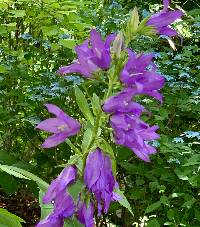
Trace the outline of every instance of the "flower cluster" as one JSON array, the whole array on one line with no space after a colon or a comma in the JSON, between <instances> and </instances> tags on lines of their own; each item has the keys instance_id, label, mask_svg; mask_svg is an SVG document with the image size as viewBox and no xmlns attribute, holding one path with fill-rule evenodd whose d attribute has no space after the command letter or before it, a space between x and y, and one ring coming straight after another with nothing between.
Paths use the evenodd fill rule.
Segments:
<instances>
[{"instance_id":1,"label":"flower cluster","mask_svg":"<svg viewBox=\"0 0 200 227\"><path fill-rule=\"evenodd\" d=\"M74 201L67 190L70 185L74 183L77 177L77 170L75 166L69 166L64 169L56 179L52 181L43 199L43 204L53 203L54 207L52 213L45 218L45 219L38 223L37 227L62 227L64 224L64 219L69 218L75 214L80 223L84 224L87 227L94 227L94 203L90 200L89 204L87 204L79 197L78 201ZM111 201L118 200L121 198L113 191L116 187L117 183L113 175L112 170L110 157L106 155L98 148L89 154L87 158L86 163L84 174L84 180L86 187L89 192L94 194L95 199L97 200L98 206L98 213L100 216L102 212L107 213L109 206Z\"/></svg>"},{"instance_id":2,"label":"flower cluster","mask_svg":"<svg viewBox=\"0 0 200 227\"><path fill-rule=\"evenodd\" d=\"M149 26L153 26L158 34L163 35L165 35L171 37L178 35L177 31L171 28L170 25L172 23L183 16L183 12L180 10L168 11L168 9L170 2L169 0L163 0L164 9L159 12L154 14L153 14L147 22L146 24Z\"/></svg>"},{"instance_id":3,"label":"flower cluster","mask_svg":"<svg viewBox=\"0 0 200 227\"><path fill-rule=\"evenodd\" d=\"M123 90L116 95L109 98L105 101L102 107L103 111L110 114L110 123L113 130L116 144L122 145L130 149L141 159L148 162L150 161L149 155L156 153L156 149L147 143L148 141L158 139L160 135L156 134L157 126L150 126L139 118L146 110L143 106L133 100L136 95L148 95L162 102L163 98L159 91L164 86L164 78L156 72L156 66L152 63L153 54L142 54L138 55L129 49L127 49L128 55L128 60L123 69L121 70L119 79L124 86ZM83 192L79 192L78 202L69 194L68 188L71 184L75 184L78 177L78 172L76 166L72 165L65 168L56 179L52 181L43 199L43 204L53 203L53 210L46 218L38 223L36 227L62 227L66 218L69 218L75 215L80 223L88 227L94 227L94 212L96 205L98 209L98 214L107 213L111 202L119 200L122 198L114 192L118 185L113 174L111 158L98 148L89 153L87 157L83 175L84 181L83 188ZM108 70L111 64L111 56L110 49L112 41L117 37L111 34L103 41L99 33L94 29L92 29L89 40L85 40L81 45L76 46L75 50L78 56L77 60L69 66L63 66L57 72L62 75L70 73L76 73L81 74L87 78L92 78L92 74L100 70ZM46 139L42 145L43 148L49 148L54 147L63 142L69 137L77 134L80 130L81 126L79 122L66 114L58 107L52 104L46 104L48 111L56 117L47 119L38 124L36 128L49 132L54 134ZM182 12L178 10L174 11L168 11L169 0L164 0L164 9L160 12L153 15L147 22L146 26L153 26L158 33L173 36L177 35L176 31L169 27L170 24L182 16ZM120 62L120 56L122 44L122 38L116 48L120 49L118 56Z\"/></svg>"},{"instance_id":4,"label":"flower cluster","mask_svg":"<svg viewBox=\"0 0 200 227\"><path fill-rule=\"evenodd\" d=\"M128 50L129 58L127 63L120 73L120 79L122 83L126 86L121 92L105 101L103 108L104 111L111 114L110 123L114 131L115 142L120 145L130 148L139 158L147 162L151 161L150 160L148 155L156 153L155 148L151 146L147 143L149 140L153 140L159 138L159 136L155 131L159 128L156 126L151 127L146 123L139 119L140 115L146 110L143 106L131 100L137 95L142 94L149 95L157 99L162 102L162 96L158 90L163 87L164 83L164 78L156 72L156 68L152 62L153 54L145 54L137 55L129 49Z\"/></svg>"}]
</instances>

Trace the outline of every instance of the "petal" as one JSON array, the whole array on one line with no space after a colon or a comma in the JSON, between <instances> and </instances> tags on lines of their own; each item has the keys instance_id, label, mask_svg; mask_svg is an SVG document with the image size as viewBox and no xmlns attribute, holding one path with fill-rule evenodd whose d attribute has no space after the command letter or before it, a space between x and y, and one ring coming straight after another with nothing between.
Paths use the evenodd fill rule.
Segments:
<instances>
[{"instance_id":1,"label":"petal","mask_svg":"<svg viewBox=\"0 0 200 227\"><path fill-rule=\"evenodd\" d=\"M62 171L57 178L58 181L62 183L60 185L62 184L64 187L61 188L62 190L67 187L67 186L75 181L77 174L77 170L75 166L67 166L69 167L65 167Z\"/></svg>"},{"instance_id":2,"label":"petal","mask_svg":"<svg viewBox=\"0 0 200 227\"><path fill-rule=\"evenodd\" d=\"M51 118L47 119L39 123L36 127L38 129L46 131L52 133L60 133L60 131L59 127L66 124L65 121L62 120L58 118Z\"/></svg>"},{"instance_id":3,"label":"petal","mask_svg":"<svg viewBox=\"0 0 200 227\"><path fill-rule=\"evenodd\" d=\"M99 178L100 174L100 171L102 167L103 157L103 156L99 149L96 149L96 150L88 155L86 162L85 170L84 175L84 180L86 184L89 189L94 185Z\"/></svg>"},{"instance_id":4,"label":"petal","mask_svg":"<svg viewBox=\"0 0 200 227\"><path fill-rule=\"evenodd\" d=\"M48 137L41 146L43 148L51 148L56 146L65 141L67 137L66 133L58 133L53 135Z\"/></svg>"},{"instance_id":5,"label":"petal","mask_svg":"<svg viewBox=\"0 0 200 227\"><path fill-rule=\"evenodd\" d=\"M101 35L94 29L92 29L90 33L90 41L93 51L96 52L96 53L99 58L103 57L101 56L98 56L99 54L101 55L102 51L103 50L105 49L103 40L101 39Z\"/></svg>"},{"instance_id":6,"label":"petal","mask_svg":"<svg viewBox=\"0 0 200 227\"><path fill-rule=\"evenodd\" d=\"M54 213L64 218L68 218L72 216L74 214L75 206L74 202L71 196L65 192L65 189L62 193L58 194L56 198L55 199Z\"/></svg>"},{"instance_id":7,"label":"petal","mask_svg":"<svg viewBox=\"0 0 200 227\"><path fill-rule=\"evenodd\" d=\"M105 48L108 50L110 50L111 43L113 42L116 37L116 35L115 34L111 34L107 36L105 42Z\"/></svg>"},{"instance_id":8,"label":"petal","mask_svg":"<svg viewBox=\"0 0 200 227\"><path fill-rule=\"evenodd\" d=\"M94 227L94 206L92 202L89 203L87 207L85 203L86 202L79 202L78 206L77 217L77 218L81 224L85 225L85 227Z\"/></svg>"},{"instance_id":9,"label":"petal","mask_svg":"<svg viewBox=\"0 0 200 227\"><path fill-rule=\"evenodd\" d=\"M151 64L153 58L153 54L142 54L138 56L136 62L137 60L136 64L137 64L136 66L138 71L141 72L145 70L147 66Z\"/></svg>"},{"instance_id":10,"label":"petal","mask_svg":"<svg viewBox=\"0 0 200 227\"><path fill-rule=\"evenodd\" d=\"M58 118L63 119L61 120L65 120L66 117L68 117L67 113L66 115L64 111L57 106L53 104L44 104L44 105L48 110L49 112L53 114Z\"/></svg>"},{"instance_id":11,"label":"petal","mask_svg":"<svg viewBox=\"0 0 200 227\"><path fill-rule=\"evenodd\" d=\"M131 149L136 155L138 157L142 160L146 162L150 162L150 159L148 154L144 152L142 152L142 149L138 149L134 147L131 148Z\"/></svg>"},{"instance_id":12,"label":"petal","mask_svg":"<svg viewBox=\"0 0 200 227\"><path fill-rule=\"evenodd\" d=\"M158 31L160 35L165 35L170 37L177 36L178 35L177 31L169 27L165 26L166 27L163 27L160 29Z\"/></svg>"},{"instance_id":13,"label":"petal","mask_svg":"<svg viewBox=\"0 0 200 227\"><path fill-rule=\"evenodd\" d=\"M91 76L91 72L92 71L88 70L88 67L84 67L80 65L82 64L75 62L77 63L74 63L68 66L64 66L60 68L57 72L57 73L62 75L72 73L77 73L83 75L87 78L90 78Z\"/></svg>"},{"instance_id":14,"label":"petal","mask_svg":"<svg viewBox=\"0 0 200 227\"><path fill-rule=\"evenodd\" d=\"M55 227L63 227L64 223L64 219L60 217L53 214L48 215L45 219L44 219L37 224L36 227L52 227L50 226Z\"/></svg>"},{"instance_id":15,"label":"petal","mask_svg":"<svg viewBox=\"0 0 200 227\"><path fill-rule=\"evenodd\" d=\"M167 11L168 8L170 3L169 0L163 0L163 6L164 4L163 11Z\"/></svg>"},{"instance_id":16,"label":"petal","mask_svg":"<svg viewBox=\"0 0 200 227\"><path fill-rule=\"evenodd\" d=\"M151 25L155 27L156 28L160 28L164 26L167 26L174 22L176 20L182 17L183 13L183 12L179 10L174 10L176 11L164 12L162 13L157 16L153 16L148 20L147 25Z\"/></svg>"},{"instance_id":17,"label":"petal","mask_svg":"<svg viewBox=\"0 0 200 227\"><path fill-rule=\"evenodd\" d=\"M56 195L56 190L58 183L57 179L56 179L54 180L53 180L48 188L48 189L44 196L42 202L43 200L44 205L45 204L51 203L54 199Z\"/></svg>"}]
</instances>

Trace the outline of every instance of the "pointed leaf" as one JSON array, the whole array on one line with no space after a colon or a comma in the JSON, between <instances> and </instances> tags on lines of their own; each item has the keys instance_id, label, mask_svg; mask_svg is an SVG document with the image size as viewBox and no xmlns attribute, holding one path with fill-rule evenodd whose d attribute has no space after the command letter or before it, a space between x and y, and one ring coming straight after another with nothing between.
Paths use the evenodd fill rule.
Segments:
<instances>
[{"instance_id":1,"label":"pointed leaf","mask_svg":"<svg viewBox=\"0 0 200 227\"><path fill-rule=\"evenodd\" d=\"M82 91L76 86L75 89L75 94L77 103L79 107L79 108L87 120L93 125L94 125L94 119L89 107L89 105Z\"/></svg>"}]
</instances>

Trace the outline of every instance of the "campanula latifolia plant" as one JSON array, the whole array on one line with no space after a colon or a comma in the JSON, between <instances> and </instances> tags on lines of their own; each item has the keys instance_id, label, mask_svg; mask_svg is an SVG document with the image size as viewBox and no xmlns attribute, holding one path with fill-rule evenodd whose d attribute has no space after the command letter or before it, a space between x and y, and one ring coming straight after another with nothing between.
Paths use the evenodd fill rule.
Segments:
<instances>
[{"instance_id":1,"label":"campanula latifolia plant","mask_svg":"<svg viewBox=\"0 0 200 227\"><path fill-rule=\"evenodd\" d=\"M44 204L53 204L52 211L36 226L61 227L70 220L76 220L83 225L87 227L92 227L97 226L96 217L100 217L108 212L111 203L117 201L123 205L124 199L128 203L120 189L121 185L118 183L116 166L115 151L112 147L122 146L130 149L141 161L150 162L150 157L157 152L156 148L151 145L150 142L159 138L157 131L159 127L156 125L150 125L142 120L143 114L150 112L137 101L139 95L147 95L163 103L163 97L159 90L164 86L164 77L157 72L156 66L153 62L154 53L137 53L128 47L129 43L141 35L152 36L159 35L174 36L178 34L175 30L171 28L171 23L180 18L183 14L180 10L168 11L169 1L164 0L164 6L163 10L147 18L140 22L138 13L135 8L132 13L131 17L126 26L123 30L115 34L108 35L104 40L96 29L92 29L90 33L90 38L85 40L82 44L75 47L78 58L71 65L63 66L58 70L58 74L65 75L74 73L81 75L92 84L97 82L106 84L104 97L99 97L94 93L92 99L87 98L79 88L75 86L75 93L77 104L84 116L84 119L74 119L68 115L58 107L52 104L46 104L48 111L56 116L56 117L45 120L38 124L37 128L54 134L46 139L42 146L44 148L49 148L57 146L65 141L71 146L74 154L58 177L52 181L43 199ZM75 136L82 138L82 145L74 144L70 141L70 137ZM76 187L76 184L81 184L76 196L70 195L70 187ZM91 93L88 89L86 93Z\"/></svg>"}]
</instances>

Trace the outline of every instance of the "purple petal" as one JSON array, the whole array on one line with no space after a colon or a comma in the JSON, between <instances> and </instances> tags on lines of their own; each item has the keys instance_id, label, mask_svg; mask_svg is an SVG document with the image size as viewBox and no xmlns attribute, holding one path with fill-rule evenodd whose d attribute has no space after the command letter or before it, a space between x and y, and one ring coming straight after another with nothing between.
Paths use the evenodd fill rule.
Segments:
<instances>
[{"instance_id":1,"label":"purple petal","mask_svg":"<svg viewBox=\"0 0 200 227\"><path fill-rule=\"evenodd\" d=\"M84 173L84 180L88 188L91 188L93 184L95 184L98 179L100 175L100 171L102 167L103 158L102 154L98 148L96 151L89 154L86 161L86 165Z\"/></svg>"},{"instance_id":2,"label":"purple petal","mask_svg":"<svg viewBox=\"0 0 200 227\"><path fill-rule=\"evenodd\" d=\"M63 120L56 118L51 118L47 119L39 123L36 128L42 130L52 133L59 133L62 131L58 128L61 126L65 126L66 124Z\"/></svg>"},{"instance_id":3,"label":"purple petal","mask_svg":"<svg viewBox=\"0 0 200 227\"><path fill-rule=\"evenodd\" d=\"M113 42L116 37L116 35L115 34L111 34L107 36L105 42L105 48L108 50L110 50L111 43Z\"/></svg>"},{"instance_id":4,"label":"purple petal","mask_svg":"<svg viewBox=\"0 0 200 227\"><path fill-rule=\"evenodd\" d=\"M154 26L156 29L159 28L167 26L174 22L176 20L182 17L183 16L183 12L179 10L174 10L176 11L164 12L158 15L154 14L156 15L154 15L148 20L147 25Z\"/></svg>"},{"instance_id":5,"label":"purple petal","mask_svg":"<svg viewBox=\"0 0 200 227\"><path fill-rule=\"evenodd\" d=\"M74 214L75 206L74 202L71 196L64 191L61 195L61 192L56 198L54 208L54 213L60 215L58 216L62 216L64 218L68 218L72 216Z\"/></svg>"},{"instance_id":6,"label":"purple petal","mask_svg":"<svg viewBox=\"0 0 200 227\"><path fill-rule=\"evenodd\" d=\"M102 54L101 52L105 47L104 48L104 43L102 39L101 38L100 34L94 29L92 29L90 33L90 41L93 51L97 54L98 58L102 58L104 56L100 55Z\"/></svg>"},{"instance_id":7,"label":"purple petal","mask_svg":"<svg viewBox=\"0 0 200 227\"><path fill-rule=\"evenodd\" d=\"M48 215L44 220L43 220L39 222L36 226L37 227L52 227L50 226L55 227L63 227L64 223L64 219L60 217L53 214Z\"/></svg>"},{"instance_id":8,"label":"purple petal","mask_svg":"<svg viewBox=\"0 0 200 227\"><path fill-rule=\"evenodd\" d=\"M64 66L60 68L57 72L57 73L62 75L72 73L76 73L84 75L87 78L91 78L92 75L91 74L92 72L88 70L88 67L84 68L80 63L76 62L77 63L74 63L68 66Z\"/></svg>"},{"instance_id":9,"label":"purple petal","mask_svg":"<svg viewBox=\"0 0 200 227\"><path fill-rule=\"evenodd\" d=\"M62 143L67 139L68 135L69 134L65 133L61 132L62 133L58 133L48 137L41 146L43 148L51 148L56 146L61 143Z\"/></svg>"},{"instance_id":10,"label":"purple petal","mask_svg":"<svg viewBox=\"0 0 200 227\"><path fill-rule=\"evenodd\" d=\"M165 35L170 37L177 36L178 35L177 31L169 27L165 26L166 27L163 27L159 29L158 30L159 34L161 35Z\"/></svg>"},{"instance_id":11,"label":"purple petal","mask_svg":"<svg viewBox=\"0 0 200 227\"><path fill-rule=\"evenodd\" d=\"M168 8L170 3L169 0L163 0L163 4L164 6L163 11L167 11Z\"/></svg>"},{"instance_id":12,"label":"purple petal","mask_svg":"<svg viewBox=\"0 0 200 227\"><path fill-rule=\"evenodd\" d=\"M94 227L94 206L92 202L89 203L87 208L86 204L83 202L79 202L78 206L77 217L77 218L81 224L85 225L85 227Z\"/></svg>"}]
</instances>

